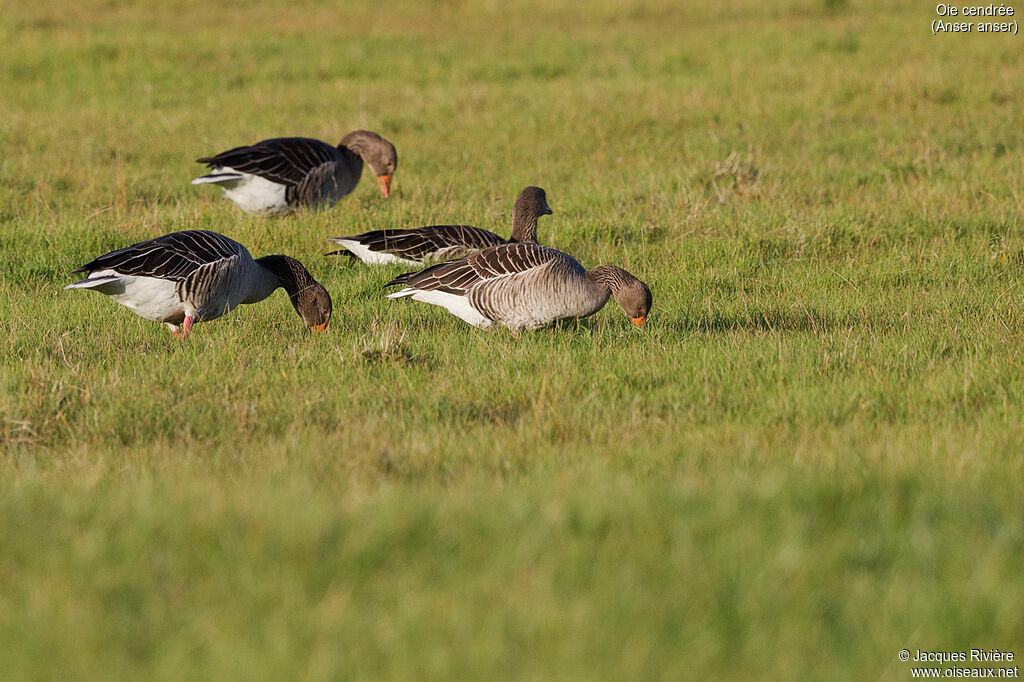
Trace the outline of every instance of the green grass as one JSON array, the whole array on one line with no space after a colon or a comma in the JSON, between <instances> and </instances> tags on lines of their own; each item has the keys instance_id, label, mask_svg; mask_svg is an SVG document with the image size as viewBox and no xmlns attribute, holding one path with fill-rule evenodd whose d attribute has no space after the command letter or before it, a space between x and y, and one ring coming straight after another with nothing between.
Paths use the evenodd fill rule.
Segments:
<instances>
[{"instance_id":1,"label":"green grass","mask_svg":"<svg viewBox=\"0 0 1024 682\"><path fill-rule=\"evenodd\" d=\"M1024 509L1021 499L1024 404L1021 48L1016 36L930 34L934 7L874 2L602 2L415 2L287 7L279 3L16 2L0 13L0 434L0 670L5 678L242 678L909 679L897 651L1001 647L1024 656ZM518 335L472 329L437 308L382 300L381 286L402 269L369 268L326 256L325 238L382 227L462 221L507 233L513 197L528 183L544 187L555 214L540 221L540 239L591 264L619 263L651 285L655 309L639 332L614 304L582 323ZM197 328L186 344L97 294L62 290L70 270L100 253L172 230L217 229L254 251L295 255L331 290L336 312L327 335L308 335L282 294ZM196 157L269 136L297 133L334 141L356 126L378 130L397 145L400 161L389 201L368 180L333 210L269 221L247 217L207 187L191 187Z\"/></svg>"}]
</instances>

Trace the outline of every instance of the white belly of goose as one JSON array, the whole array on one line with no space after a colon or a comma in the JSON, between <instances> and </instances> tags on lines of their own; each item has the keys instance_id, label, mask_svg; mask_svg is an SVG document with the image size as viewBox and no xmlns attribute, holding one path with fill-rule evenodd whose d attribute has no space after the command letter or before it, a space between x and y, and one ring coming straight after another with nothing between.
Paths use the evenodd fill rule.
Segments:
<instances>
[{"instance_id":1,"label":"white belly of goose","mask_svg":"<svg viewBox=\"0 0 1024 682\"><path fill-rule=\"evenodd\" d=\"M443 307L452 314L472 325L481 328L486 328L492 325L492 321L484 316L472 306L466 296L449 293L435 290L425 291L407 288L387 296L392 299L410 296L413 300Z\"/></svg>"},{"instance_id":2,"label":"white belly of goose","mask_svg":"<svg viewBox=\"0 0 1024 682\"><path fill-rule=\"evenodd\" d=\"M353 240L336 238L329 240L339 244L353 254L363 263L372 265L385 264L421 265L421 261L416 261L403 258L391 253L374 251L367 246L357 241Z\"/></svg>"},{"instance_id":3,"label":"white belly of goose","mask_svg":"<svg viewBox=\"0 0 1024 682\"><path fill-rule=\"evenodd\" d=\"M81 282L70 285L64 288L90 288L102 293L146 319L157 322L180 323L186 314L185 306L178 295L173 281L150 277L121 275L109 269L92 273L89 278Z\"/></svg>"},{"instance_id":4,"label":"white belly of goose","mask_svg":"<svg viewBox=\"0 0 1024 682\"><path fill-rule=\"evenodd\" d=\"M225 188L225 196L249 214L263 216L269 216L283 214L290 211L286 198L286 186L254 175L244 174L242 180L232 189Z\"/></svg>"},{"instance_id":5,"label":"white belly of goose","mask_svg":"<svg viewBox=\"0 0 1024 682\"><path fill-rule=\"evenodd\" d=\"M240 177L239 179L229 178L222 181L212 181L212 184L219 184L224 191L225 198L229 199L249 214L260 216L271 216L286 213L291 210L286 201L286 186L252 174L239 172L227 167L218 167L209 175L232 174ZM199 184L203 178L197 178L192 184Z\"/></svg>"}]
</instances>

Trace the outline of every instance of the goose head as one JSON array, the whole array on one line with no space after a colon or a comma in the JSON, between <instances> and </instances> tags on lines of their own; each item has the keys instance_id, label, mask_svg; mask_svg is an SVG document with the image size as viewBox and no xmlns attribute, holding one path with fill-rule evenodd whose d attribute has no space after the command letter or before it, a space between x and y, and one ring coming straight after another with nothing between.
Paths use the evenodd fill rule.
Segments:
<instances>
[{"instance_id":1,"label":"goose head","mask_svg":"<svg viewBox=\"0 0 1024 682\"><path fill-rule=\"evenodd\" d=\"M390 184L398 162L396 149L394 145L376 133L364 130L357 130L345 136L339 146L347 147L359 155L375 175L378 187L385 199L390 196Z\"/></svg>"},{"instance_id":2,"label":"goose head","mask_svg":"<svg viewBox=\"0 0 1024 682\"><path fill-rule=\"evenodd\" d=\"M332 313L332 300L325 287L313 278L306 268L296 259L282 255L272 255L259 258L257 262L276 276L278 285L285 289L294 308L306 325L315 331L325 331Z\"/></svg>"},{"instance_id":3,"label":"goose head","mask_svg":"<svg viewBox=\"0 0 1024 682\"><path fill-rule=\"evenodd\" d=\"M653 301L652 294L648 286L640 280L632 276L632 281L625 284L617 291L612 294L615 300L630 318L633 324L638 327L643 326L652 306Z\"/></svg>"},{"instance_id":4,"label":"goose head","mask_svg":"<svg viewBox=\"0 0 1024 682\"><path fill-rule=\"evenodd\" d=\"M513 214L513 228L511 240L517 242L535 242L537 238L537 223L540 216L553 214L553 212L546 200L546 194L543 189L535 186L529 186L519 194L514 205Z\"/></svg>"},{"instance_id":5,"label":"goose head","mask_svg":"<svg viewBox=\"0 0 1024 682\"><path fill-rule=\"evenodd\" d=\"M617 266L604 265L595 268L587 276L609 288L612 296L616 302L627 314L635 326L642 327L649 313L653 303L652 293L646 284L627 271Z\"/></svg>"},{"instance_id":6,"label":"goose head","mask_svg":"<svg viewBox=\"0 0 1024 682\"><path fill-rule=\"evenodd\" d=\"M325 331L331 317L333 307L331 298L325 287L316 281L300 289L295 296L289 296L293 306L302 319L305 325L314 331Z\"/></svg>"}]
</instances>

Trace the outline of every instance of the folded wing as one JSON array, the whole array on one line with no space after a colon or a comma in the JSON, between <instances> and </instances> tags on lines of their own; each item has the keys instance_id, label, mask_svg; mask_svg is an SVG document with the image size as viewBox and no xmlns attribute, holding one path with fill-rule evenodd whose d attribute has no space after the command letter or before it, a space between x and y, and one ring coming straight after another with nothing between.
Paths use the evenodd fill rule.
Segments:
<instances>
[{"instance_id":1,"label":"folded wing","mask_svg":"<svg viewBox=\"0 0 1024 682\"><path fill-rule=\"evenodd\" d=\"M208 164L210 168L229 168L235 171L252 174L286 186L299 185L311 171L325 164L337 163L341 157L338 149L322 141L310 138L290 137L268 139L252 145L234 148L211 157L199 158L196 162Z\"/></svg>"},{"instance_id":2,"label":"folded wing","mask_svg":"<svg viewBox=\"0 0 1024 682\"><path fill-rule=\"evenodd\" d=\"M529 242L517 242L491 247L456 260L445 262L417 272L403 274L391 281L388 285L404 284L407 289L426 291L434 290L448 293L464 295L481 283L528 272L552 262L565 260L575 262L571 257L554 249ZM395 297L403 294L404 290L391 295Z\"/></svg>"},{"instance_id":3,"label":"folded wing","mask_svg":"<svg viewBox=\"0 0 1024 682\"><path fill-rule=\"evenodd\" d=\"M173 280L183 280L204 265L237 256L247 252L242 245L222 235L207 231L194 230L173 233L132 245L100 256L72 273L108 270L124 275L142 276Z\"/></svg>"},{"instance_id":4,"label":"folded wing","mask_svg":"<svg viewBox=\"0 0 1024 682\"><path fill-rule=\"evenodd\" d=\"M474 251L501 244L507 241L495 233L472 226L464 225L436 225L419 228L409 229L388 229L369 232L356 236L335 238L330 240L344 246L358 255L361 251L366 250L372 253L387 254L412 262L458 257L469 251Z\"/></svg>"}]
</instances>

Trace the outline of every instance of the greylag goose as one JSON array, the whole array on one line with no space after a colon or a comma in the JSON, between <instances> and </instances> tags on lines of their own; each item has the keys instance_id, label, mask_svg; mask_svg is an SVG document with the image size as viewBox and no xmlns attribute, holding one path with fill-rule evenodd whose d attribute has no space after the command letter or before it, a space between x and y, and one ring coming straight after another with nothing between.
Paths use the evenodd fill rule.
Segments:
<instances>
[{"instance_id":1,"label":"greylag goose","mask_svg":"<svg viewBox=\"0 0 1024 682\"><path fill-rule=\"evenodd\" d=\"M428 261L456 258L469 252L510 242L537 242L537 224L540 216L552 214L552 210L547 204L545 191L539 187L529 186L520 193L514 204L512 232L508 240L492 232L468 225L437 225L411 229L389 229L373 231L353 236L332 238L328 240L339 244L349 251L349 255L368 264L398 263L416 265L421 265Z\"/></svg>"},{"instance_id":2,"label":"greylag goose","mask_svg":"<svg viewBox=\"0 0 1024 682\"><path fill-rule=\"evenodd\" d=\"M145 319L165 323L176 337L186 338L196 320L207 321L219 317L239 305L260 302L281 286L286 290L293 306L308 327L320 331L325 330L332 312L332 302L328 293L297 260L283 255L265 256L254 260L242 244L215 232L191 230L172 233L138 243L100 256L71 273L86 272L89 276L64 288L92 289L107 295Z\"/></svg>"},{"instance_id":3,"label":"greylag goose","mask_svg":"<svg viewBox=\"0 0 1024 682\"><path fill-rule=\"evenodd\" d=\"M606 264L586 271L575 258L562 252L533 243L509 243L488 248L459 259L445 262L423 270L398 276L386 285L406 285L400 290L387 295L391 299L410 297L415 300L440 306L472 325L485 328L497 323L514 331L538 328L561 319L586 317L600 310L611 295L637 326L642 326L652 306L652 294L646 284L622 268Z\"/></svg>"},{"instance_id":4,"label":"greylag goose","mask_svg":"<svg viewBox=\"0 0 1024 682\"><path fill-rule=\"evenodd\" d=\"M397 154L393 145L376 133L364 130L357 130L346 134L337 147L315 139L297 137L268 139L249 146L238 147L213 156L196 159L210 167L211 173L192 180L192 184L217 184L223 188L225 196L249 214L269 216L287 213L299 207L331 206L354 189L360 179L364 161L376 177L379 189L386 199L390 194L390 184L397 165Z\"/></svg>"}]
</instances>

